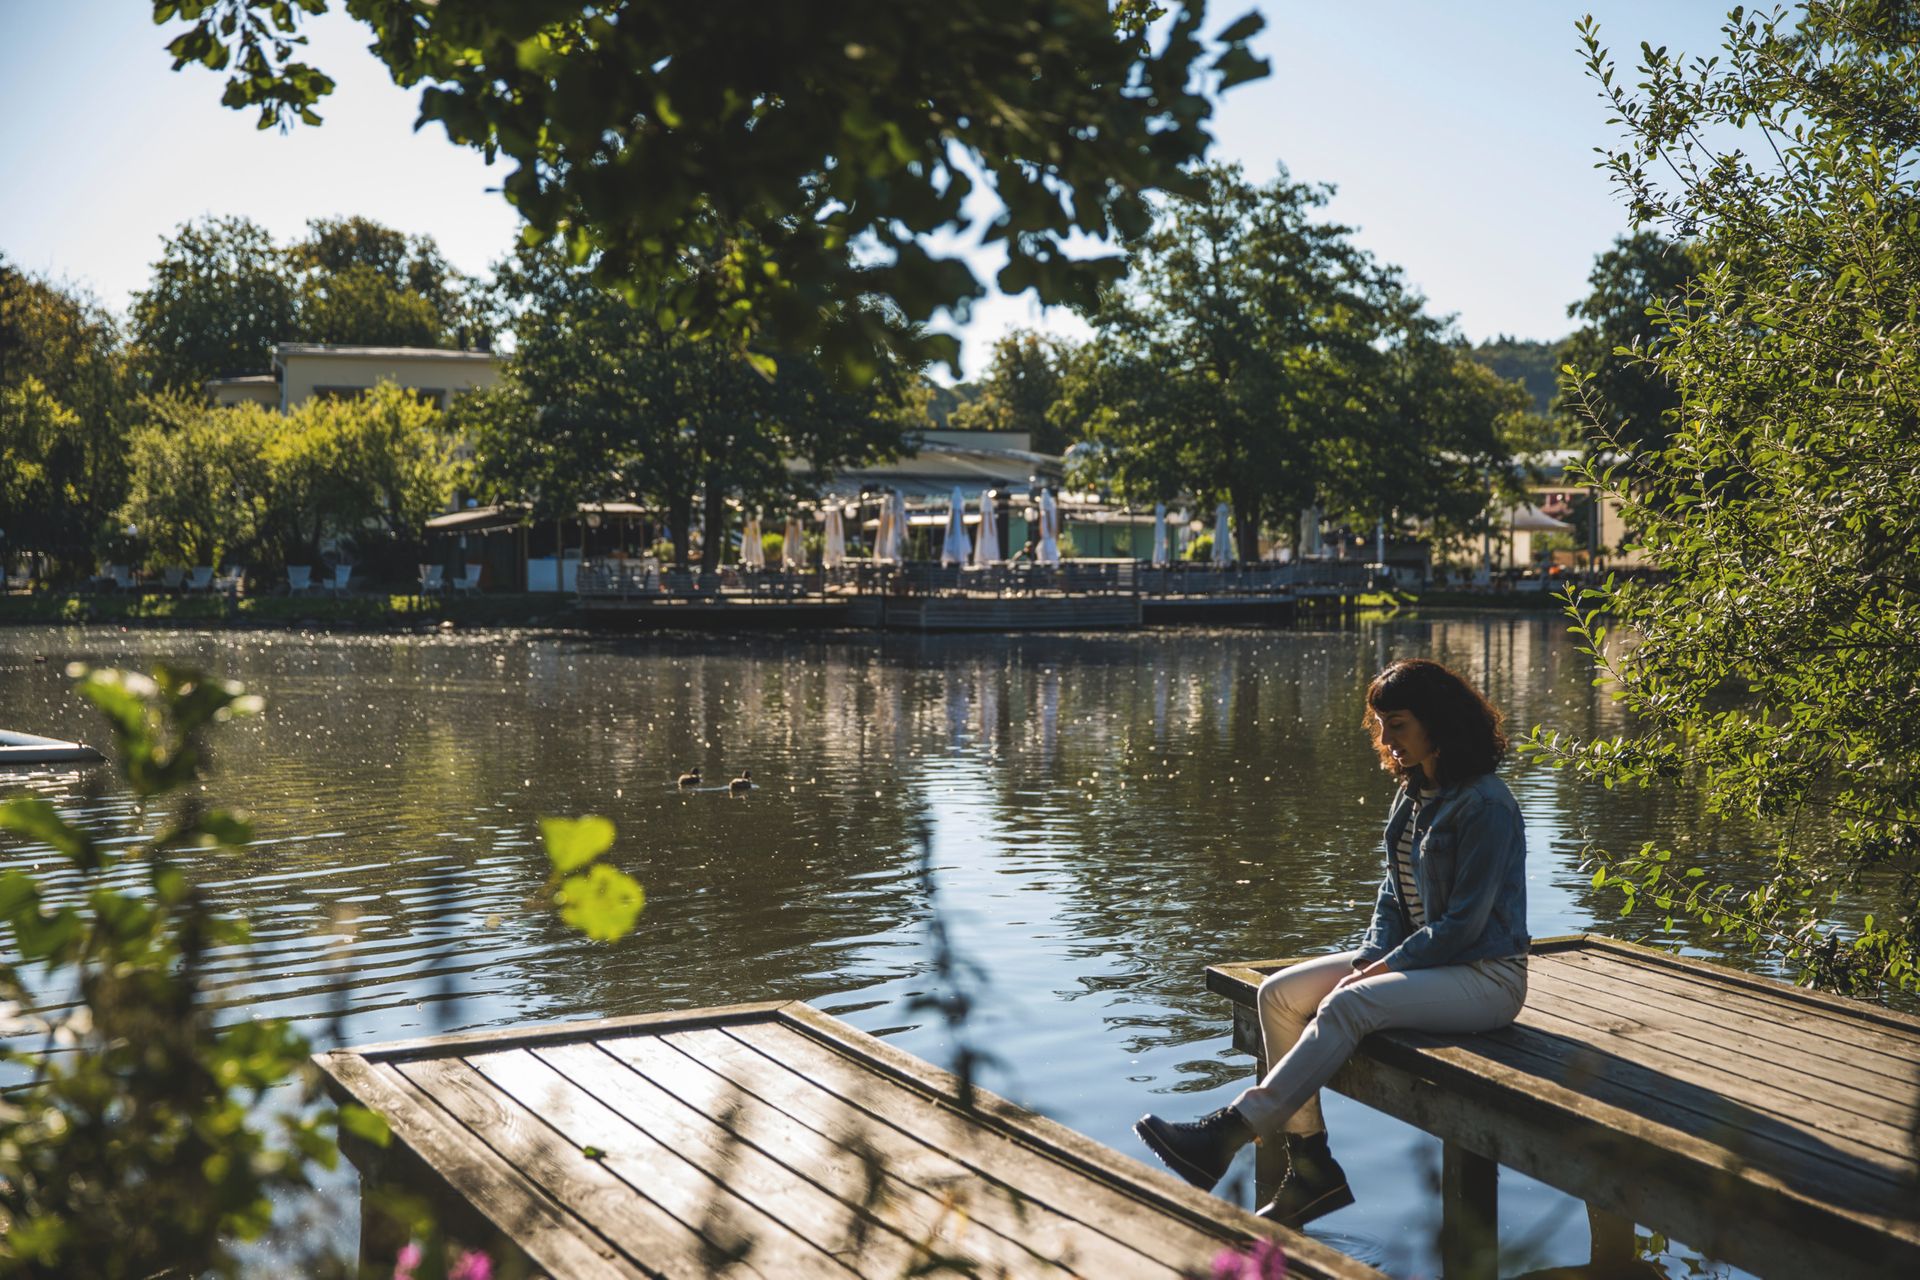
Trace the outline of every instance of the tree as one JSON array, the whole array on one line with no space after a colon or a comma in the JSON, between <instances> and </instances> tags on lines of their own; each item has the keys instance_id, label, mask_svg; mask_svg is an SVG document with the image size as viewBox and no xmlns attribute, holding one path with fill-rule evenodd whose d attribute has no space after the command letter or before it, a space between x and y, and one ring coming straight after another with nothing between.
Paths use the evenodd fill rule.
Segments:
<instances>
[{"instance_id":1,"label":"tree","mask_svg":"<svg viewBox=\"0 0 1920 1280\"><path fill-rule=\"evenodd\" d=\"M1718 60L1690 60L1647 46L1635 89L1624 88L1591 20L1580 24L1588 65L1624 131L1608 163L1637 224L1694 240L1702 257L1683 298L1653 307L1660 340L1638 353L1638 367L1669 384L1678 400L1668 440L1615 437L1624 465L1589 472L1622 500L1662 578L1589 592L1579 601L1578 628L1639 727L1615 739L1585 741L1536 729L1532 750L1607 783L1697 787L1711 810L1755 823L1765 871L1745 874L1715 868L1695 853L1652 846L1624 854L1596 849L1596 883L1619 886L1629 906L1689 917L1796 966L1803 979L1858 993L1913 984L1920 927L1920 717L1911 714L1920 671L1920 419L1920 183L1909 161L1920 143L1920 25L1909 8L1863 0L1837 0L1782 13L1732 16ZM1606 430L1606 403L1585 400L1593 424ZM1630 646L1607 645L1607 625L1634 637Z\"/></svg>"},{"instance_id":2,"label":"tree","mask_svg":"<svg viewBox=\"0 0 1920 1280\"><path fill-rule=\"evenodd\" d=\"M490 347L492 333L485 315L476 305L477 283L451 268L430 236L411 236L362 217L311 220L307 237L288 248L289 261L302 275L300 340L363 345Z\"/></svg>"},{"instance_id":3,"label":"tree","mask_svg":"<svg viewBox=\"0 0 1920 1280\"><path fill-rule=\"evenodd\" d=\"M120 519L134 527L152 562L160 565L213 566L251 550L271 501L270 482L263 456L268 442L280 427L279 416L255 404L216 409L188 393L164 393L145 401L141 422L133 429L129 450L130 485Z\"/></svg>"},{"instance_id":4,"label":"tree","mask_svg":"<svg viewBox=\"0 0 1920 1280\"><path fill-rule=\"evenodd\" d=\"M679 560L687 560L694 499L703 498L707 570L717 566L730 497L752 505L788 501L795 488L827 477L834 469L876 460L898 450L906 427L926 421L918 371L885 365L866 386L843 386L819 368L812 352L780 357L772 375L716 341L699 342L657 326L657 311L605 288L590 264L575 267L549 248L526 250L500 271L503 292L512 302L517 346L508 370L511 389L475 402L465 418L475 429L478 479L494 497L532 498L537 515L566 513L579 501L648 498L664 506ZM807 462L809 475L795 475L788 463Z\"/></svg>"},{"instance_id":5,"label":"tree","mask_svg":"<svg viewBox=\"0 0 1920 1280\"><path fill-rule=\"evenodd\" d=\"M957 343L919 327L941 309L963 306L984 288L961 254L932 252L920 237L933 231L982 227L1009 255L996 281L1009 294L1035 288L1044 302L1088 302L1121 263L1067 253L1074 232L1126 238L1149 226L1148 192L1192 189L1187 169L1209 146L1207 81L1225 88L1266 72L1245 44L1263 25L1252 13L1203 40L1204 0L1164 9L1143 0L856 0L832 6L691 5L645 0L626 5L470 0L462 4L349 4L346 11L372 29L373 49L403 87L422 86L420 124L440 123L452 139L515 163L502 187L537 236L557 238L696 342L712 338L736 351L811 350L857 378L873 375L882 349L954 361ZM227 105L260 108L262 126L320 122L314 108L334 82L294 56L302 16L326 10L326 0L153 1L156 20L190 23L168 46L176 62L228 71Z\"/></svg>"},{"instance_id":6,"label":"tree","mask_svg":"<svg viewBox=\"0 0 1920 1280\"><path fill-rule=\"evenodd\" d=\"M148 288L133 296L132 332L137 362L156 390L198 393L207 379L262 373L269 369L275 343L294 338L299 298L284 255L264 228L244 218L203 218L186 223L165 243Z\"/></svg>"},{"instance_id":7,"label":"tree","mask_svg":"<svg viewBox=\"0 0 1920 1280\"><path fill-rule=\"evenodd\" d=\"M95 545L126 490L125 441L129 392L126 367L115 327L96 304L47 282L24 274L0 259L0 525L6 549L25 548L49 555L75 573L90 569Z\"/></svg>"},{"instance_id":8,"label":"tree","mask_svg":"<svg viewBox=\"0 0 1920 1280\"><path fill-rule=\"evenodd\" d=\"M1257 558L1262 520L1312 504L1322 495L1322 444L1359 428L1362 412L1349 375L1370 356L1385 314L1381 273L1349 240L1347 228L1312 220L1331 190L1289 181L1284 172L1272 183L1255 187L1232 165L1207 168L1201 195L1168 201L1153 229L1132 248L1129 276L1089 315L1098 332L1070 368L1060 415L1084 423L1087 437L1105 446L1112 481L1128 495L1148 500L1188 492L1205 504L1224 497L1234 506L1241 559Z\"/></svg>"},{"instance_id":9,"label":"tree","mask_svg":"<svg viewBox=\"0 0 1920 1280\"><path fill-rule=\"evenodd\" d=\"M1062 394L1062 371L1071 349L1059 339L1026 331L1013 331L995 343L992 365L980 383L973 388L972 398L954 407L948 425L957 430L1029 432L1031 449L1046 453L1062 453L1071 441L1065 431L1048 416Z\"/></svg>"},{"instance_id":10,"label":"tree","mask_svg":"<svg viewBox=\"0 0 1920 1280\"><path fill-rule=\"evenodd\" d=\"M1561 364L1565 363L1565 339L1552 342L1526 339L1502 334L1475 345L1471 353L1474 358L1502 378L1521 382L1534 400L1533 411L1543 416L1552 413L1559 386Z\"/></svg>"},{"instance_id":11,"label":"tree","mask_svg":"<svg viewBox=\"0 0 1920 1280\"><path fill-rule=\"evenodd\" d=\"M1590 405L1605 440L1621 439L1648 449L1665 441L1680 398L1656 362L1648 360L1666 332L1654 319L1654 309L1683 295L1698 267L1697 250L1689 244L1646 229L1617 239L1613 247L1597 257L1589 278L1590 296L1568 306L1568 315L1586 323L1566 339L1561 360L1584 378L1581 396L1556 402L1565 411L1581 404Z\"/></svg>"}]
</instances>

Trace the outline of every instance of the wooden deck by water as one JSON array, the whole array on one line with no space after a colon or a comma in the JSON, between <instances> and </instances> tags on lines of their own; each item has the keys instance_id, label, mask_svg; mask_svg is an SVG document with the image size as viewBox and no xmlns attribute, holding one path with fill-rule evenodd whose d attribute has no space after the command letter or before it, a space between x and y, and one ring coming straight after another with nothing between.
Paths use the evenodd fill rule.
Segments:
<instances>
[{"instance_id":1,"label":"wooden deck by water","mask_svg":"<svg viewBox=\"0 0 1920 1280\"><path fill-rule=\"evenodd\" d=\"M1587 1201L1595 1221L1595 1261L1622 1265L1631 1255L1630 1223L1641 1224L1763 1277L1920 1276L1920 1019L1606 938L1586 935L1537 941L1530 961L1528 1002L1514 1027L1471 1037L1392 1032L1370 1036L1332 1087L1445 1139L1449 1274L1494 1274L1494 1166L1511 1167ZM1234 1000L1236 1045L1260 1052L1253 997L1260 979L1286 961L1221 965L1207 971L1209 988Z\"/></svg>"},{"instance_id":2,"label":"wooden deck by water","mask_svg":"<svg viewBox=\"0 0 1920 1280\"><path fill-rule=\"evenodd\" d=\"M386 1117L395 1141L387 1151L353 1150L366 1180L429 1180L477 1213L490 1245L509 1243L535 1268L559 1277L707 1276L784 1277L904 1276L937 1255L973 1259L982 1275L1078 1275L1094 1280L1207 1274L1219 1250L1265 1234L1283 1241L1292 1277L1378 1277L1378 1273L1304 1237L1287 1232L980 1090L965 1104L958 1079L800 1003L769 1003L522 1030L432 1038L318 1056L337 1093Z\"/></svg>"}]
</instances>

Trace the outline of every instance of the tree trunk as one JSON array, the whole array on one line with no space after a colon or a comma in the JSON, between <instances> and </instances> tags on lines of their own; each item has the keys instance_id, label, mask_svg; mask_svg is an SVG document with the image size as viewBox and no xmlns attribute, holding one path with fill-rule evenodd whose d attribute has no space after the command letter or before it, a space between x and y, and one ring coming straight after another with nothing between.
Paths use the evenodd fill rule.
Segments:
<instances>
[{"instance_id":1,"label":"tree trunk","mask_svg":"<svg viewBox=\"0 0 1920 1280\"><path fill-rule=\"evenodd\" d=\"M703 577L717 575L723 559L726 525L725 490L718 476L710 475L705 484L705 508L703 526L703 556L702 569Z\"/></svg>"},{"instance_id":2,"label":"tree trunk","mask_svg":"<svg viewBox=\"0 0 1920 1280\"><path fill-rule=\"evenodd\" d=\"M1244 563L1255 562L1259 560L1259 537L1262 521L1262 495L1243 491L1231 491L1237 560Z\"/></svg>"},{"instance_id":3,"label":"tree trunk","mask_svg":"<svg viewBox=\"0 0 1920 1280\"><path fill-rule=\"evenodd\" d=\"M668 498L668 520L673 546L674 564L683 570L690 565L692 507L691 494L687 492L676 492Z\"/></svg>"}]
</instances>

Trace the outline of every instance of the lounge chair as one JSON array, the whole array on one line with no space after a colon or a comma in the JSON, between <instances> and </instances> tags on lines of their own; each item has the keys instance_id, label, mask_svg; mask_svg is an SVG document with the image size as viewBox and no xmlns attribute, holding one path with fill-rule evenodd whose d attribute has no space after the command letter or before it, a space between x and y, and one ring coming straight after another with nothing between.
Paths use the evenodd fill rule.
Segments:
<instances>
[{"instance_id":1,"label":"lounge chair","mask_svg":"<svg viewBox=\"0 0 1920 1280\"><path fill-rule=\"evenodd\" d=\"M286 570L289 594L300 594L308 592L312 587L312 565L287 565Z\"/></svg>"},{"instance_id":2,"label":"lounge chair","mask_svg":"<svg viewBox=\"0 0 1920 1280\"><path fill-rule=\"evenodd\" d=\"M213 589L214 567L210 566L197 566L192 568L183 588L189 593L209 592Z\"/></svg>"},{"instance_id":3,"label":"lounge chair","mask_svg":"<svg viewBox=\"0 0 1920 1280\"><path fill-rule=\"evenodd\" d=\"M442 592L444 588L444 566L437 564L421 564L419 568L419 592L422 597Z\"/></svg>"},{"instance_id":4,"label":"lounge chair","mask_svg":"<svg viewBox=\"0 0 1920 1280\"><path fill-rule=\"evenodd\" d=\"M333 566L330 588L332 594L336 597L343 596L348 590L353 570L353 566L344 563Z\"/></svg>"},{"instance_id":5,"label":"lounge chair","mask_svg":"<svg viewBox=\"0 0 1920 1280\"><path fill-rule=\"evenodd\" d=\"M478 564L470 564L463 567L461 575L452 584L456 591L467 594L477 594L480 584L482 566Z\"/></svg>"},{"instance_id":6,"label":"lounge chair","mask_svg":"<svg viewBox=\"0 0 1920 1280\"><path fill-rule=\"evenodd\" d=\"M161 572L162 587L166 590L172 592L181 590L186 573L186 569L181 566L164 566Z\"/></svg>"},{"instance_id":7,"label":"lounge chair","mask_svg":"<svg viewBox=\"0 0 1920 1280\"><path fill-rule=\"evenodd\" d=\"M244 566L229 565L214 581L213 590L237 597L244 585L246 572Z\"/></svg>"},{"instance_id":8,"label":"lounge chair","mask_svg":"<svg viewBox=\"0 0 1920 1280\"><path fill-rule=\"evenodd\" d=\"M131 567L123 565L109 565L107 572L117 590L135 592L139 589Z\"/></svg>"}]
</instances>

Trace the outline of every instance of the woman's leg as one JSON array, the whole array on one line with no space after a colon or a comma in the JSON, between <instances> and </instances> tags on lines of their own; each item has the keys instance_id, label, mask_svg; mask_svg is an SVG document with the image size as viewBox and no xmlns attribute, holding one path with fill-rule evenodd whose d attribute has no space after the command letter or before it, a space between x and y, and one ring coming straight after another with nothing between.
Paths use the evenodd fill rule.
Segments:
<instances>
[{"instance_id":1,"label":"woman's leg","mask_svg":"<svg viewBox=\"0 0 1920 1280\"><path fill-rule=\"evenodd\" d=\"M1271 1068L1292 1050L1337 982L1352 970L1352 961L1357 952L1349 951L1305 961L1269 975L1259 986L1255 1004L1261 1027L1264 1061ZM1320 1132L1324 1126L1317 1092L1285 1122L1285 1131L1302 1135Z\"/></svg>"},{"instance_id":2,"label":"woman's leg","mask_svg":"<svg viewBox=\"0 0 1920 1280\"><path fill-rule=\"evenodd\" d=\"M1290 1120L1317 1097L1318 1090L1350 1056L1361 1037L1378 1029L1401 1028L1446 1032L1470 1032L1496 1029L1514 1020L1525 1000L1524 966L1516 965L1459 965L1381 974L1341 988L1326 996L1288 1051L1272 1063L1265 1078L1235 1099L1232 1105L1260 1138L1295 1129Z\"/></svg>"}]
</instances>

